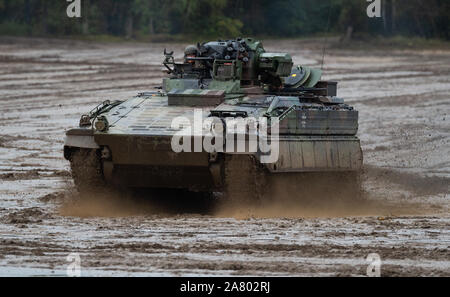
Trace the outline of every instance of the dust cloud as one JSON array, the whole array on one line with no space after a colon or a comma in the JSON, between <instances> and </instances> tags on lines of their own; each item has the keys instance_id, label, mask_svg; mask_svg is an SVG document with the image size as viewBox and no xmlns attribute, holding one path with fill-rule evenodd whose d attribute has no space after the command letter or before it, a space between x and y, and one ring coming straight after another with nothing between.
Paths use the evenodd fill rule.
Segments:
<instances>
[{"instance_id":1,"label":"dust cloud","mask_svg":"<svg viewBox=\"0 0 450 297\"><path fill-rule=\"evenodd\" d=\"M339 191L342 185L338 181L320 180L320 175L307 177L302 181L303 177L289 176L284 176L270 185L269 190L260 200L253 203L240 204L223 202L214 214L220 217L225 217L229 216L242 219L251 218L333 218L367 216L389 217L432 214L432 210L424 208L421 204L407 201L393 202L394 193L388 194L384 197L379 193L367 191L362 187L357 191ZM398 185L407 187L417 195L431 192L435 194L445 192L449 182L444 178L430 178L373 167L366 167L362 176L362 184L376 182L379 187L389 187L393 181Z\"/></svg>"},{"instance_id":2,"label":"dust cloud","mask_svg":"<svg viewBox=\"0 0 450 297\"><path fill-rule=\"evenodd\" d=\"M153 190L148 189L108 190L102 193L96 192L81 194L74 190L59 194L62 202L59 209L59 214L63 216L86 217L122 217L151 215L172 216L188 214L203 215L221 218L230 217L238 219L259 218L335 218L369 216L389 217L415 215L424 215L432 213L429 209L424 208L418 203L403 201L396 203L392 201L392 197L383 197L378 193L372 193L359 186L357 191L342 188L340 181L320 174L309 174L293 176L288 174L272 180L265 188L265 192L258 201L230 201L222 195L217 193L209 194L167 189ZM370 166L366 166L362 178L362 184L376 182L380 187L389 187L392 182L413 191L415 195L434 194L445 192L449 184L447 179L439 177L422 177L412 174Z\"/></svg>"}]
</instances>

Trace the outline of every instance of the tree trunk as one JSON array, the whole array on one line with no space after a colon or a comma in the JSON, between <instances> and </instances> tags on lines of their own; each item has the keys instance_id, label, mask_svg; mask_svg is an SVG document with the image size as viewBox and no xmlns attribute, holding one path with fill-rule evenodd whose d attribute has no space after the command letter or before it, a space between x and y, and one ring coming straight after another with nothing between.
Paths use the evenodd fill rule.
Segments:
<instances>
[{"instance_id":1,"label":"tree trunk","mask_svg":"<svg viewBox=\"0 0 450 297\"><path fill-rule=\"evenodd\" d=\"M150 16L149 21L149 33L150 35L154 35L155 32L154 31L153 16Z\"/></svg>"},{"instance_id":2,"label":"tree trunk","mask_svg":"<svg viewBox=\"0 0 450 297\"><path fill-rule=\"evenodd\" d=\"M345 36L341 39L341 42L347 43L348 42L352 39L353 32L353 28L352 26L348 26L346 32Z\"/></svg>"},{"instance_id":3,"label":"tree trunk","mask_svg":"<svg viewBox=\"0 0 450 297\"><path fill-rule=\"evenodd\" d=\"M396 11L395 0L391 0L391 30L392 34L395 34L396 28L395 23L396 15Z\"/></svg>"},{"instance_id":4,"label":"tree trunk","mask_svg":"<svg viewBox=\"0 0 450 297\"><path fill-rule=\"evenodd\" d=\"M133 34L133 17L131 11L129 14L128 12L126 23L126 38L128 39L132 38Z\"/></svg>"},{"instance_id":5,"label":"tree trunk","mask_svg":"<svg viewBox=\"0 0 450 297\"><path fill-rule=\"evenodd\" d=\"M82 34L85 35L89 34L89 18L90 4L90 0L84 0L84 7L82 17Z\"/></svg>"},{"instance_id":6,"label":"tree trunk","mask_svg":"<svg viewBox=\"0 0 450 297\"><path fill-rule=\"evenodd\" d=\"M30 0L26 0L25 3L25 16L27 27L27 35L30 36L32 35L31 14Z\"/></svg>"},{"instance_id":7,"label":"tree trunk","mask_svg":"<svg viewBox=\"0 0 450 297\"><path fill-rule=\"evenodd\" d=\"M424 8L427 10L426 15L427 13L427 17L431 25L431 37L438 37L439 34L438 31L436 23L435 18L439 15L438 8L435 1L430 1L426 7Z\"/></svg>"},{"instance_id":8,"label":"tree trunk","mask_svg":"<svg viewBox=\"0 0 450 297\"><path fill-rule=\"evenodd\" d=\"M384 35L386 35L387 31L387 22L386 7L386 3L387 1L385 0L383 1L382 2L382 19L384 31Z\"/></svg>"},{"instance_id":9,"label":"tree trunk","mask_svg":"<svg viewBox=\"0 0 450 297\"><path fill-rule=\"evenodd\" d=\"M42 25L42 33L45 35L47 35L48 31L48 25L47 21L48 17L47 2L44 2L43 5Z\"/></svg>"},{"instance_id":10,"label":"tree trunk","mask_svg":"<svg viewBox=\"0 0 450 297\"><path fill-rule=\"evenodd\" d=\"M418 13L414 13L414 19L416 23L417 27L419 31L420 36L422 37L426 37L425 32L423 28L422 24L417 14Z\"/></svg>"}]
</instances>

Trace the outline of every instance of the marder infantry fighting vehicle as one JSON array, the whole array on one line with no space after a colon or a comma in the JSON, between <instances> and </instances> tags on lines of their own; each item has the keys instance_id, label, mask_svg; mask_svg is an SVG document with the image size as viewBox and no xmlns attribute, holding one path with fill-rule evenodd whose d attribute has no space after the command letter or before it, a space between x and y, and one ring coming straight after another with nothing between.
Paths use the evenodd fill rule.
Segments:
<instances>
[{"instance_id":1,"label":"marder infantry fighting vehicle","mask_svg":"<svg viewBox=\"0 0 450 297\"><path fill-rule=\"evenodd\" d=\"M302 66L294 66L290 55L286 53L270 53L265 51L261 42L250 38L238 38L233 40L207 42L186 48L184 63L175 63L172 53L164 51L165 57L163 64L167 69L168 76L157 91L141 93L124 101L105 101L90 112L82 116L78 127L67 131L64 148L64 157L70 161L73 178L79 191L108 186L122 186L134 188L176 188L197 191L224 193L230 198L259 196L264 193L267 186L276 181L284 181L283 189L293 184L303 186L294 195L300 195L314 189L326 189L331 196L343 191L347 195L356 195L359 191L359 175L362 164L362 153L357 135L359 113L337 96L337 82L321 81L321 70Z\"/></svg>"}]
</instances>

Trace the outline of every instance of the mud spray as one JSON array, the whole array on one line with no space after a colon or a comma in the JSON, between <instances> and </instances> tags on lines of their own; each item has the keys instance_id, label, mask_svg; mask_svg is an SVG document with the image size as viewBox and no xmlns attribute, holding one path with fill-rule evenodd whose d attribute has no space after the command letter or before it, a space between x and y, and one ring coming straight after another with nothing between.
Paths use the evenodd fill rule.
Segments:
<instances>
[{"instance_id":1,"label":"mud spray","mask_svg":"<svg viewBox=\"0 0 450 297\"><path fill-rule=\"evenodd\" d=\"M358 193L348 189L342 189L342 184L338 179L332 180L321 180L321 175L308 174L305 178L286 175L274 180L270 186L269 190L257 204L237 205L224 204L214 215L229 217L246 218L251 217L262 218L326 218L364 216L372 216L387 217L435 214L437 209L430 207L424 207L420 200L429 196L444 194L449 192L450 179L441 177L427 177L416 174L403 172L371 166L365 166L361 180L362 185ZM409 197L416 197L414 201Z\"/></svg>"},{"instance_id":2,"label":"mud spray","mask_svg":"<svg viewBox=\"0 0 450 297\"><path fill-rule=\"evenodd\" d=\"M59 208L59 214L65 216L90 217L119 217L156 215L171 216L182 214L199 214L203 215L212 214L212 210L216 200L211 196L202 194L176 190L155 190L139 189L141 190L108 191L104 193L93 192L82 195L74 191L64 193L64 198Z\"/></svg>"},{"instance_id":3,"label":"mud spray","mask_svg":"<svg viewBox=\"0 0 450 297\"><path fill-rule=\"evenodd\" d=\"M225 201L218 195L210 195L174 190L153 190L109 191L105 193L89 193L82 196L74 190L59 195L63 198L59 208L59 214L65 216L90 217L116 217L158 215L164 216L185 215L204 215L218 217L233 217L237 219L258 218L327 218L357 216L379 216L383 217L432 214L436 210L426 209L421 204L402 199L397 196L404 197L404 191L412 192L415 196L434 195L448 192L449 181L445 178L435 177L423 177L413 174L400 172L374 167L366 166L362 180L363 187L356 197L354 193L342 191L339 181L330 182L321 180L319 176L309 175L301 180L297 177L287 176L272 180L266 192L259 201L237 203ZM382 193L376 189L386 189L388 194Z\"/></svg>"}]
</instances>

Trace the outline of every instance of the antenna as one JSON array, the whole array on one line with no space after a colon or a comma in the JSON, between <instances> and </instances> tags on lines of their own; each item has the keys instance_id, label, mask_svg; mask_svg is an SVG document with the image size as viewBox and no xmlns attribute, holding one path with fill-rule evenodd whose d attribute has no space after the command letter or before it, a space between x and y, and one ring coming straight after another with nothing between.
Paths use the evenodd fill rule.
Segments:
<instances>
[{"instance_id":1,"label":"antenna","mask_svg":"<svg viewBox=\"0 0 450 297\"><path fill-rule=\"evenodd\" d=\"M328 34L330 22L331 8L331 0L329 0L328 9L328 16L326 30L325 34ZM321 65L321 70L323 70L324 60L326 48L327 42L327 35L326 35L324 40L323 49Z\"/></svg>"}]
</instances>

